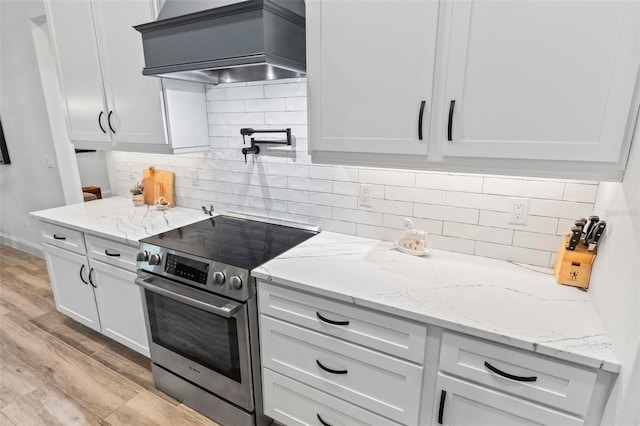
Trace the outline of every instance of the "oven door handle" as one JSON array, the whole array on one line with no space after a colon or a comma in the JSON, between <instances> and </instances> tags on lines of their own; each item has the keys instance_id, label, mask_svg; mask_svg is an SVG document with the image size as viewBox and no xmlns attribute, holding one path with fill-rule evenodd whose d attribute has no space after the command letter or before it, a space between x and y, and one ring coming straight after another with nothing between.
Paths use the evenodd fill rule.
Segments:
<instances>
[{"instance_id":1,"label":"oven door handle","mask_svg":"<svg viewBox=\"0 0 640 426\"><path fill-rule=\"evenodd\" d=\"M216 306L193 298L185 295L180 294L151 283L153 281L153 277L141 278L135 278L135 283L139 286L145 289L174 300L188 305L211 313L226 318L232 318L243 306L242 304L229 301L223 306Z\"/></svg>"}]
</instances>

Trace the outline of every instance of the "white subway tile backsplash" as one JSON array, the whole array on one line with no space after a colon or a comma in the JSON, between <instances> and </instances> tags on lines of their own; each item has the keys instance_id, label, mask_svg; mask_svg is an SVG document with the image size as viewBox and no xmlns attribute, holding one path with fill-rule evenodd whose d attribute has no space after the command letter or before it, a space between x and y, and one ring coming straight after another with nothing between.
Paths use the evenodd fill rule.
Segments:
<instances>
[{"instance_id":1,"label":"white subway tile backsplash","mask_svg":"<svg viewBox=\"0 0 640 426\"><path fill-rule=\"evenodd\" d=\"M599 184L595 182L404 170L336 166L313 164L308 152L306 78L207 86L210 152L179 155L146 154L113 152L109 160L116 194L128 196L128 188L142 177L142 170L150 165L176 172L176 205L195 208L212 203L218 212L235 211L318 225L324 230L394 241L404 233L404 217L410 217L415 228L429 232L428 244L435 248L549 267L563 235L573 226L574 219L591 215ZM247 155L247 165L240 150L245 146L239 132L242 127L265 129L291 128L295 140L291 146L263 146L260 155ZM526 225L508 224L508 203L510 197L529 197L529 217ZM360 188L365 183L372 189L372 207L359 206ZM195 187L185 172L189 169L197 169L199 181ZM132 165L136 171L134 180L128 178Z\"/></svg>"},{"instance_id":2,"label":"white subway tile backsplash","mask_svg":"<svg viewBox=\"0 0 640 426\"><path fill-rule=\"evenodd\" d=\"M406 187L385 186L384 198L391 200L408 201L430 204L445 204L445 192L443 191L423 189L420 188Z\"/></svg>"},{"instance_id":3,"label":"white subway tile backsplash","mask_svg":"<svg viewBox=\"0 0 640 426\"><path fill-rule=\"evenodd\" d=\"M479 224L485 226L489 226L503 228L526 231L553 234L557 228L558 218L553 218L529 215L527 219L527 223L523 225L508 223L509 219L509 214L507 213L487 211L480 211Z\"/></svg>"},{"instance_id":4,"label":"white subway tile backsplash","mask_svg":"<svg viewBox=\"0 0 640 426\"><path fill-rule=\"evenodd\" d=\"M577 219L581 217L587 218L593 213L593 204L564 201L534 199L530 199L528 205L528 213L533 215L563 218L572 218Z\"/></svg>"},{"instance_id":5,"label":"white subway tile backsplash","mask_svg":"<svg viewBox=\"0 0 640 426\"><path fill-rule=\"evenodd\" d=\"M549 199L562 200L564 189L564 182L550 181L539 181L518 179L496 178L485 178L482 193L514 196L519 197Z\"/></svg>"},{"instance_id":6,"label":"white subway tile backsplash","mask_svg":"<svg viewBox=\"0 0 640 426\"><path fill-rule=\"evenodd\" d=\"M471 208L482 210L499 211L508 211L509 201L509 197L475 193L447 191L445 204L451 206Z\"/></svg>"},{"instance_id":7,"label":"white subway tile backsplash","mask_svg":"<svg viewBox=\"0 0 640 426\"><path fill-rule=\"evenodd\" d=\"M250 86L242 87L226 88L226 100L247 99L256 99L265 98L264 93L263 86L259 85L260 86Z\"/></svg>"},{"instance_id":8,"label":"white subway tile backsplash","mask_svg":"<svg viewBox=\"0 0 640 426\"><path fill-rule=\"evenodd\" d=\"M359 173L359 182L364 183L368 183L386 185L407 186L411 187L415 186L415 173L400 171L369 169L361 169Z\"/></svg>"},{"instance_id":9,"label":"white subway tile backsplash","mask_svg":"<svg viewBox=\"0 0 640 426\"><path fill-rule=\"evenodd\" d=\"M275 99L254 99L245 101L245 110L248 112L262 112L281 111L285 111L285 98L277 98Z\"/></svg>"},{"instance_id":10,"label":"white subway tile backsplash","mask_svg":"<svg viewBox=\"0 0 640 426\"><path fill-rule=\"evenodd\" d=\"M515 231L513 242L514 246L543 250L552 252L557 251L562 240L562 237L553 235L519 231Z\"/></svg>"},{"instance_id":11,"label":"white subway tile backsplash","mask_svg":"<svg viewBox=\"0 0 640 426\"><path fill-rule=\"evenodd\" d=\"M442 235L447 236L456 237L480 241L490 242L502 244L511 245L513 237L513 230L491 227L465 224L445 221L443 228Z\"/></svg>"},{"instance_id":12,"label":"white subway tile backsplash","mask_svg":"<svg viewBox=\"0 0 640 426\"><path fill-rule=\"evenodd\" d=\"M383 216L381 213L377 213L369 211L356 210L333 207L333 219L350 222L355 222L361 224L373 225L378 226L382 226L383 220Z\"/></svg>"},{"instance_id":13,"label":"white subway tile backsplash","mask_svg":"<svg viewBox=\"0 0 640 426\"><path fill-rule=\"evenodd\" d=\"M417 217L444 220L462 223L477 224L478 222L479 211L474 209L470 209L428 204L420 204L416 203L414 207L414 215Z\"/></svg>"},{"instance_id":14,"label":"white subway tile backsplash","mask_svg":"<svg viewBox=\"0 0 640 426\"><path fill-rule=\"evenodd\" d=\"M310 204L317 204L326 206L339 207L350 209L357 209L357 198L352 196L348 196L333 194L310 192Z\"/></svg>"},{"instance_id":15,"label":"white subway tile backsplash","mask_svg":"<svg viewBox=\"0 0 640 426\"><path fill-rule=\"evenodd\" d=\"M461 175L453 175L430 173L416 173L416 181L415 186L419 188L437 189L453 191L476 192L482 192L483 179L481 176Z\"/></svg>"},{"instance_id":16,"label":"white subway tile backsplash","mask_svg":"<svg viewBox=\"0 0 640 426\"><path fill-rule=\"evenodd\" d=\"M307 93L307 88L306 83L275 84L269 85L264 87L265 98L300 97L306 97Z\"/></svg>"},{"instance_id":17,"label":"white subway tile backsplash","mask_svg":"<svg viewBox=\"0 0 640 426\"><path fill-rule=\"evenodd\" d=\"M582 184L566 182L565 189L563 197L563 200L572 201L591 203L595 203L597 192L599 185L595 184Z\"/></svg>"}]
</instances>

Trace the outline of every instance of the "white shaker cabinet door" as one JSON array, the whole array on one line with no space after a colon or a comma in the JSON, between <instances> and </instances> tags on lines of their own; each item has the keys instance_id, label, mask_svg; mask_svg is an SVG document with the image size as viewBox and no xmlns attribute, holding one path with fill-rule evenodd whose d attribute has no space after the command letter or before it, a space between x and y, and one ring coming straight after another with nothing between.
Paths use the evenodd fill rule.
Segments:
<instances>
[{"instance_id":1,"label":"white shaker cabinet door","mask_svg":"<svg viewBox=\"0 0 640 426\"><path fill-rule=\"evenodd\" d=\"M144 59L141 34L132 27L155 19L151 1L129 1L92 1L93 5L98 42L104 75L104 86L109 107L107 124L111 132L114 143L166 144L165 129L163 118L163 100L162 83L160 78L143 76Z\"/></svg>"},{"instance_id":2,"label":"white shaker cabinet door","mask_svg":"<svg viewBox=\"0 0 640 426\"><path fill-rule=\"evenodd\" d=\"M438 374L436 394L438 399L434 408L435 419L433 423L449 426L494 426L498 425L521 426L537 426L544 425L555 426L559 425L570 426L580 426L584 423L581 419L517 398L511 397L478 385Z\"/></svg>"},{"instance_id":3,"label":"white shaker cabinet door","mask_svg":"<svg viewBox=\"0 0 640 426\"><path fill-rule=\"evenodd\" d=\"M446 66L442 77L445 85L439 121L442 156L448 156L615 162L621 158L638 64L638 28L635 2L613 1L476 1L448 2L444 21Z\"/></svg>"},{"instance_id":4,"label":"white shaker cabinet door","mask_svg":"<svg viewBox=\"0 0 640 426\"><path fill-rule=\"evenodd\" d=\"M426 154L428 149L429 120L433 102L431 98L438 13L438 2L409 0L348 1L330 1L308 0L307 5L307 64L310 142L310 150L392 154ZM422 109L422 128L418 128Z\"/></svg>"},{"instance_id":5,"label":"white shaker cabinet door","mask_svg":"<svg viewBox=\"0 0 640 426\"><path fill-rule=\"evenodd\" d=\"M107 120L108 110L105 102L100 63L97 49L93 18L92 5L89 1L46 1L45 6L47 10L48 26L55 52L57 62L58 74L66 110L67 127L71 141L103 142L109 146L111 142Z\"/></svg>"},{"instance_id":6,"label":"white shaker cabinet door","mask_svg":"<svg viewBox=\"0 0 640 426\"><path fill-rule=\"evenodd\" d=\"M149 357L149 348L140 288L134 282L137 274L91 259L92 280L96 287L96 298L99 309L103 334L144 355Z\"/></svg>"},{"instance_id":7,"label":"white shaker cabinet door","mask_svg":"<svg viewBox=\"0 0 640 426\"><path fill-rule=\"evenodd\" d=\"M89 269L86 256L71 252L46 244L42 244L55 301L58 311L97 331L101 330L99 317L93 287L90 282Z\"/></svg>"}]
</instances>

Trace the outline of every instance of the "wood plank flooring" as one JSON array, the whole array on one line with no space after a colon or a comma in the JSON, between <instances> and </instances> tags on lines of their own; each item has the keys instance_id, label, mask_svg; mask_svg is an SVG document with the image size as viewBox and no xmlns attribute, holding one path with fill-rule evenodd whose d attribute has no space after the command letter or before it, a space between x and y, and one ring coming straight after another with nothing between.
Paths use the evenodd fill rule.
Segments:
<instances>
[{"instance_id":1,"label":"wood plank flooring","mask_svg":"<svg viewBox=\"0 0 640 426\"><path fill-rule=\"evenodd\" d=\"M123 425L220 426L158 390L154 387L149 359L56 312L45 260L0 244L0 426L71 425Z\"/></svg>"}]
</instances>

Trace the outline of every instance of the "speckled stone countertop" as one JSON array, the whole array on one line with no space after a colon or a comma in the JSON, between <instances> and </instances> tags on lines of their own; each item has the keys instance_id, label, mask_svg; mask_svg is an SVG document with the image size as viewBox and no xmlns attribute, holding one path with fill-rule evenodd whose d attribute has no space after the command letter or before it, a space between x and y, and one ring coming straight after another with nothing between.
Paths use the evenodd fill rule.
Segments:
<instances>
[{"instance_id":1,"label":"speckled stone countertop","mask_svg":"<svg viewBox=\"0 0 640 426\"><path fill-rule=\"evenodd\" d=\"M177 207L158 211L154 206L146 205L137 207L133 206L132 199L125 197L113 197L93 201L38 211L29 214L39 220L80 230L86 233L137 246L140 239L193 223L209 217L199 210Z\"/></svg>"},{"instance_id":2,"label":"speckled stone countertop","mask_svg":"<svg viewBox=\"0 0 640 426\"><path fill-rule=\"evenodd\" d=\"M323 232L252 271L254 276L263 280L448 329L587 366L616 373L621 369L589 293L557 284L550 269L527 266L503 261L436 250L423 257L407 255L393 248L391 243L329 232Z\"/></svg>"}]
</instances>

